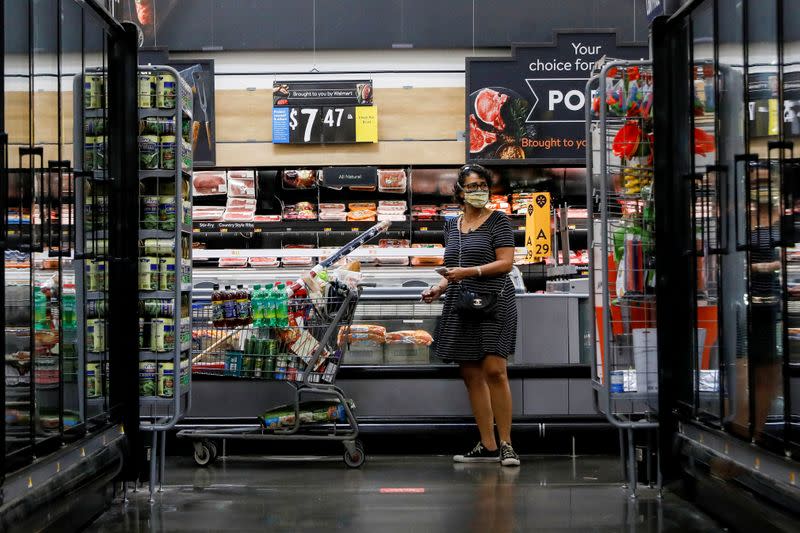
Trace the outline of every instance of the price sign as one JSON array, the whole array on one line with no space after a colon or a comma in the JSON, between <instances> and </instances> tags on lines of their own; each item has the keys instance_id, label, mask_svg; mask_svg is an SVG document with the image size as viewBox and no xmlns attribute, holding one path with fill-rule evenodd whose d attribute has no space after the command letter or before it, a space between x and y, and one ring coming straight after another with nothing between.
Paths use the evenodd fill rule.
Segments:
<instances>
[{"instance_id":1,"label":"price sign","mask_svg":"<svg viewBox=\"0 0 800 533\"><path fill-rule=\"evenodd\" d=\"M534 201L529 204L526 214L525 239L525 245L527 250L526 257L526 262L535 262L542 261L552 253L552 245L550 199L550 193L535 193Z\"/></svg>"},{"instance_id":2,"label":"price sign","mask_svg":"<svg viewBox=\"0 0 800 533\"><path fill-rule=\"evenodd\" d=\"M373 107L369 108L343 107L300 107L282 108L273 108L273 143L280 144L306 144L372 142L377 142L377 109ZM364 120L364 114L360 109L369 109L368 119Z\"/></svg>"}]
</instances>

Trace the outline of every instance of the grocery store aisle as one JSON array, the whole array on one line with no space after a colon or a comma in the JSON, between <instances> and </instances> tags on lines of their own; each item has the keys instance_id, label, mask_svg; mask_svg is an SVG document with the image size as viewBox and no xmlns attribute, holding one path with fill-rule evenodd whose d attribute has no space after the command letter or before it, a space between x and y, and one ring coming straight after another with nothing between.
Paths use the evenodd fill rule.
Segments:
<instances>
[{"instance_id":1,"label":"grocery store aisle","mask_svg":"<svg viewBox=\"0 0 800 533\"><path fill-rule=\"evenodd\" d=\"M621 487L619 463L611 457L525 457L521 469L509 469L494 465L454 465L446 457L372 457L361 470L348 470L338 461L293 462L234 456L205 469L196 467L190 458L172 458L168 465L168 484L151 507L145 489L131 495L129 505L117 504L88 529L93 532L150 531L315 531L344 530L350 532L447 532L578 531L722 531L718 525L690 505L670 494L660 501L649 493L632 502Z\"/></svg>"}]
</instances>

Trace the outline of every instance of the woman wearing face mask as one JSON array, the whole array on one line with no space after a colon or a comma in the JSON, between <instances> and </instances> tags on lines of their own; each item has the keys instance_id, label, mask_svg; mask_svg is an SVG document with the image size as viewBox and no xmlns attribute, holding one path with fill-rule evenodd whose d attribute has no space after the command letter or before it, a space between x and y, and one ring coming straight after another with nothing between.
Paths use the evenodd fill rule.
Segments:
<instances>
[{"instance_id":1,"label":"woman wearing face mask","mask_svg":"<svg viewBox=\"0 0 800 533\"><path fill-rule=\"evenodd\" d=\"M499 462L505 466L518 466L520 461L511 444L512 401L507 373L507 358L515 352L517 315L513 283L507 274L512 270L514 251L513 230L505 214L487 209L491 177L487 169L479 165L466 165L461 168L454 192L456 200L463 206L463 215L447 221L444 228L446 272L442 281L423 292L423 300L430 303L444 295L444 304L435 339L437 356L445 360L458 363L480 434L480 441L470 452L453 457L455 462ZM490 314L476 312L463 302L465 293L473 298L467 302L479 300L478 304L495 301ZM500 442L495 439L495 422Z\"/></svg>"}]
</instances>

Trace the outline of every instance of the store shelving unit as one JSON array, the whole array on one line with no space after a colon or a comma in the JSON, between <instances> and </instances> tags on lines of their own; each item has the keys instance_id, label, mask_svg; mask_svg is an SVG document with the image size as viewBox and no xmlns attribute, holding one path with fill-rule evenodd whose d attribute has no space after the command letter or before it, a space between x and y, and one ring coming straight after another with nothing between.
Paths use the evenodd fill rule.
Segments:
<instances>
[{"instance_id":1,"label":"store shelving unit","mask_svg":"<svg viewBox=\"0 0 800 533\"><path fill-rule=\"evenodd\" d=\"M637 479L634 449L634 430L657 429L658 375L655 318L655 287L653 186L652 149L652 117L648 106L644 111L640 102L634 107L630 102L645 84L652 84L652 71L650 62L613 61L605 64L587 84L585 95L587 103L599 99L596 111L590 104L586 106L587 136L587 160L590 178L587 182L587 203L591 210L591 230L589 234L592 324L592 344L594 348L593 381L596 406L620 432L621 452L627 459L627 479L632 498L636 495ZM627 454L622 443L627 435ZM616 99L617 107L610 103Z\"/></svg>"},{"instance_id":2,"label":"store shelving unit","mask_svg":"<svg viewBox=\"0 0 800 533\"><path fill-rule=\"evenodd\" d=\"M140 400L141 430L152 432L152 449L150 465L150 490L152 496L157 467L161 467L158 477L163 484L166 434L185 414L191 403L191 263L192 231L190 219L192 159L190 138L192 121L192 89L176 70L169 66L139 66L140 131L149 121L161 136L158 146L158 168L144 168L140 141L140 190L159 197L157 222L146 211L141 197L142 214L139 221L140 257L140 344L138 353L140 369ZM143 283L142 267L158 261L158 286L151 277ZM172 105L161 92L164 79L174 82ZM149 106L141 105L148 78L150 82ZM148 301L158 301L158 313L148 311ZM165 140L167 136L172 138L171 157ZM172 329L172 343L169 337L170 321ZM157 79L159 89L154 88Z\"/></svg>"},{"instance_id":3,"label":"store shelving unit","mask_svg":"<svg viewBox=\"0 0 800 533\"><path fill-rule=\"evenodd\" d=\"M139 307L144 308L146 300L160 300L171 317L148 317L147 330L152 331L153 319L172 321L172 345L161 335L160 349L153 351L149 341L145 346L144 327L140 318L140 390L146 363L151 363L147 375L150 384L139 398L141 429L152 433L150 489L153 493L158 461L161 467L159 476L163 483L163 464L166 434L184 415L190 404L191 372L191 326L189 313L191 298L191 262L187 260L191 249L192 230L190 219L191 191L189 185L191 177L191 155L181 132L192 130L191 88L172 67L148 66L139 68L139 75L156 77L164 74L174 79L174 104L170 109L157 108L155 80L152 86L153 107L139 109L140 122L144 124L148 118L162 121L152 127L165 128L162 133L173 135L171 168L142 169L139 173L141 191L151 186L165 204L163 211L145 227L144 220L137 221L141 255L150 249L158 267L155 284L139 293ZM106 342L98 340L96 328L101 328L100 338L106 339L110 330L104 318L108 308L108 276L97 274L98 265L107 265L107 240L109 232L107 225L108 185L112 179L97 154L97 143L94 148L84 141L88 133L104 135L106 108L86 109L84 89L86 76L105 77L103 69L92 69L75 78L74 158L82 165L77 166L75 189L77 218L76 235L76 282L78 323L88 325L78 339L79 366L85 378L79 381L81 388L92 387L87 401L88 417L95 411L107 417L108 357ZM162 282L160 271L162 260L166 271L174 259L172 282ZM162 162L162 144L158 141L156 159ZM166 386L171 377L173 387Z\"/></svg>"}]
</instances>

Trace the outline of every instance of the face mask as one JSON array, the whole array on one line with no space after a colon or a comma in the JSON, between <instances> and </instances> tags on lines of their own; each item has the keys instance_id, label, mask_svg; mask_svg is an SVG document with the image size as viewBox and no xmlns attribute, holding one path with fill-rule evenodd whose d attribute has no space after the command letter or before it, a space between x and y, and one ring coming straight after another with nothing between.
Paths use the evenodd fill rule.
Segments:
<instances>
[{"instance_id":1,"label":"face mask","mask_svg":"<svg viewBox=\"0 0 800 533\"><path fill-rule=\"evenodd\" d=\"M478 208L482 208L488 203L489 199L489 191L475 191L473 192L465 192L464 198L466 203L474 207Z\"/></svg>"}]
</instances>

